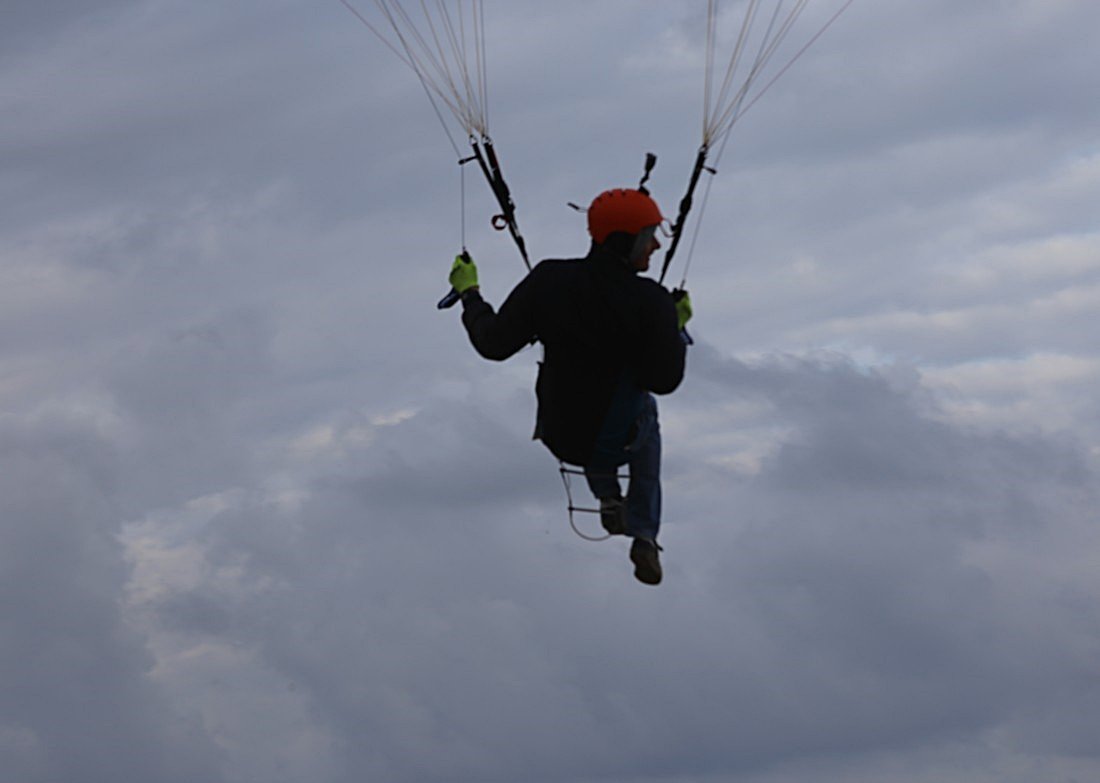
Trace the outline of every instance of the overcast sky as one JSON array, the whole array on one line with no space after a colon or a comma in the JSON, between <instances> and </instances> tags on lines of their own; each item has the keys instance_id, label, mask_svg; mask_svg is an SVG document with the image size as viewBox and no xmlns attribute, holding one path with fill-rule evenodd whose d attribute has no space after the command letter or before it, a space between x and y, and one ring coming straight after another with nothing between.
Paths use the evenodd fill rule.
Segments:
<instances>
[{"instance_id":1,"label":"overcast sky","mask_svg":"<svg viewBox=\"0 0 1100 783\"><path fill-rule=\"evenodd\" d=\"M461 239L459 168L415 76L337 1L4 0L0 24L0 718L0 783L478 781L729 783L1084 783L1100 779L1100 353L1095 326L1100 297L1100 5L1092 0L860 0L735 128L716 175L688 279L696 310L685 384L660 402L665 451L664 584L654 590L634 581L623 542L587 543L570 531L556 463L531 437L536 348L500 365L477 358L452 312L434 310ZM701 136L705 2L486 3L490 124L533 257L577 257L587 249L583 218L565 205L638 180L645 151L660 156L649 184L667 214L674 214ZM468 172L465 231L488 299L498 304L523 273L513 245L487 225L494 206L485 184ZM818 0L803 35L838 2Z\"/></svg>"}]
</instances>

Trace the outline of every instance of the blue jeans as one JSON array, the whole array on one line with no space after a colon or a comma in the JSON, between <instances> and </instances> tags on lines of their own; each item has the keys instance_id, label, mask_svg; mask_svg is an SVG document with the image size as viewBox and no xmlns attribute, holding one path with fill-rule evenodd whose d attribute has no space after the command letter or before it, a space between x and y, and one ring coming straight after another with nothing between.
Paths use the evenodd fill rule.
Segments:
<instances>
[{"instance_id":1,"label":"blue jeans","mask_svg":"<svg viewBox=\"0 0 1100 783\"><path fill-rule=\"evenodd\" d=\"M599 499L622 497L617 468L629 464L629 484L626 500L626 532L628 536L656 540L660 523L661 503L660 468L661 444L656 400L652 394L638 389L631 380L624 378L617 388L597 439L590 462L584 469L586 480L594 496Z\"/></svg>"}]
</instances>

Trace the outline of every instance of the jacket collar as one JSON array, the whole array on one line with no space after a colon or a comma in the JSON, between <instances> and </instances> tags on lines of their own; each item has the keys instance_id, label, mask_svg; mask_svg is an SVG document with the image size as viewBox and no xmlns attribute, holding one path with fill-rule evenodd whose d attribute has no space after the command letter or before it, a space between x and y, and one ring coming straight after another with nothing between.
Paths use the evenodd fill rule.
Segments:
<instances>
[{"instance_id":1,"label":"jacket collar","mask_svg":"<svg viewBox=\"0 0 1100 783\"><path fill-rule=\"evenodd\" d=\"M620 253L617 248L609 248L605 245L597 245L593 243L585 261L602 270L613 273L619 273L632 276L637 274L637 270L631 267L625 254Z\"/></svg>"}]
</instances>

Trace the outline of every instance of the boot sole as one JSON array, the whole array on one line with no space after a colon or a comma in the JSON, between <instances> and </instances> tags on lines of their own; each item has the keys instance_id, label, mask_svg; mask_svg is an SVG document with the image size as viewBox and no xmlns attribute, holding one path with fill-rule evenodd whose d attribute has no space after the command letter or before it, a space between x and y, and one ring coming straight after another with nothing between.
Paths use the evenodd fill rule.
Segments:
<instances>
[{"instance_id":1,"label":"boot sole","mask_svg":"<svg viewBox=\"0 0 1100 783\"><path fill-rule=\"evenodd\" d=\"M643 553L637 553L632 549L630 558L635 567L634 575L637 580L648 585L658 585L662 582L663 573L659 563L654 564L652 560Z\"/></svg>"}]
</instances>

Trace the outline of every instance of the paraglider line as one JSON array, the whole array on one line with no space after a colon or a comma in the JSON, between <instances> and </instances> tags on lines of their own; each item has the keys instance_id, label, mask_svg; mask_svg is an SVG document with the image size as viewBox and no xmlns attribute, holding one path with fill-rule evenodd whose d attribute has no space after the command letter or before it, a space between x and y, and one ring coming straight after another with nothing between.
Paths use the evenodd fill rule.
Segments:
<instances>
[{"instance_id":1,"label":"paraglider line","mask_svg":"<svg viewBox=\"0 0 1100 783\"><path fill-rule=\"evenodd\" d=\"M739 108L730 122L730 126L760 99L803 55L840 17L856 0L847 0L829 19L760 90L748 103Z\"/></svg>"},{"instance_id":2,"label":"paraglider line","mask_svg":"<svg viewBox=\"0 0 1100 783\"><path fill-rule=\"evenodd\" d=\"M731 101L728 94L747 40L748 29L752 26L758 4L756 0L751 1L722 85L715 98L712 82L713 76L714 41L717 10L716 0L708 0L708 31L706 40L704 94L704 143L692 173L687 192L680 206L680 214L673 228L673 236L659 279L663 281L680 240L699 175L703 169L713 176L707 182L696 217L680 287L684 288L717 168L730 138L732 127L823 35L856 0L846 0L829 18L760 89L749 98L750 88L806 6L808 0L800 0L776 29L781 4L776 7L745 82ZM706 149L720 139L711 166L701 165ZM720 116L715 117L718 106L728 105Z\"/></svg>"}]
</instances>

